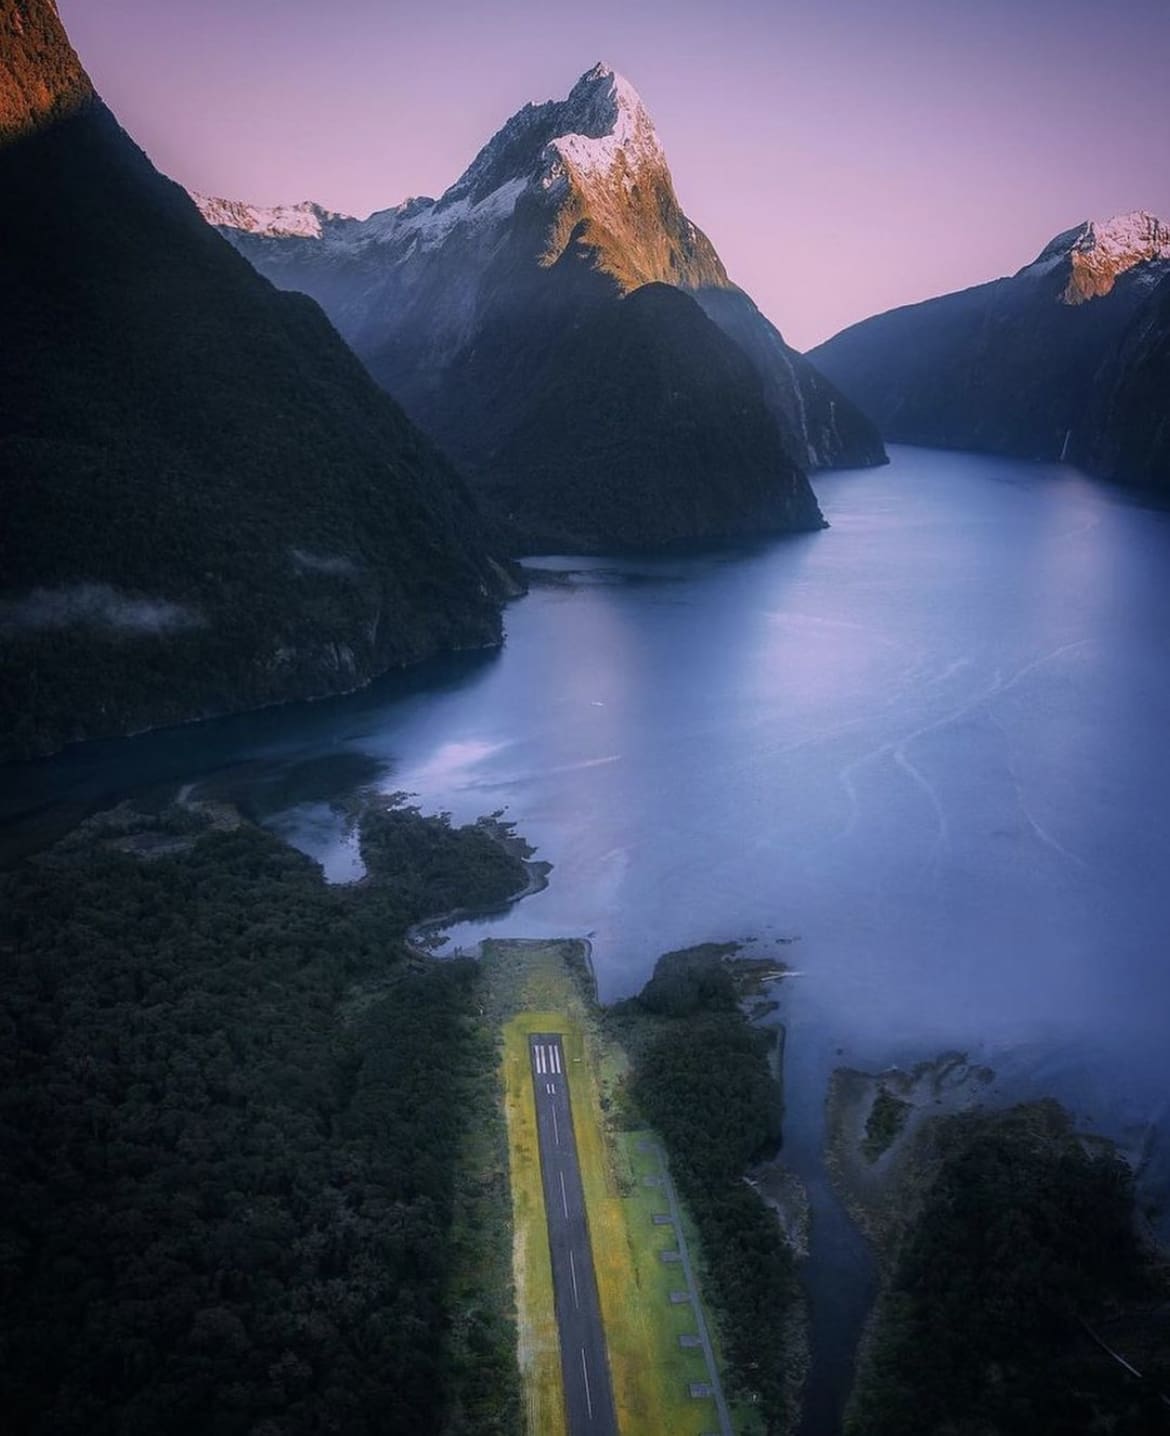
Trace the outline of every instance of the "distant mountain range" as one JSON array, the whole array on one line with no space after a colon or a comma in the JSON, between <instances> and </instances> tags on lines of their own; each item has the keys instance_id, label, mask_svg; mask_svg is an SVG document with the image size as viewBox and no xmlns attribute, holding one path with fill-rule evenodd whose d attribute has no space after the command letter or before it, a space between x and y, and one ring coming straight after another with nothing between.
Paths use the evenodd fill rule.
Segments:
<instances>
[{"instance_id":1,"label":"distant mountain range","mask_svg":"<svg viewBox=\"0 0 1170 1436\"><path fill-rule=\"evenodd\" d=\"M204 223L185 192L156 173L95 94L49 0L0 0L0 475L5 513L0 535L0 757L49 751L67 741L353 688L388 668L450 648L496 644L501 640L500 603L513 584L487 551L477 507L449 464L368 375L310 299L277 293Z\"/></svg>"},{"instance_id":2,"label":"distant mountain range","mask_svg":"<svg viewBox=\"0 0 1170 1436\"><path fill-rule=\"evenodd\" d=\"M846 329L807 356L873 419L887 440L994 452L1038 459L1077 458L1099 471L1136 482L1170 481L1166 460L1167 389L1158 390L1155 372L1165 374L1167 279L1170 275L1170 225L1148 213L1136 212L1104 221L1086 222L1054 238L1034 261L1012 276L873 317ZM1161 458L1157 459L1156 434L1161 433Z\"/></svg>"},{"instance_id":3,"label":"distant mountain range","mask_svg":"<svg viewBox=\"0 0 1170 1436\"><path fill-rule=\"evenodd\" d=\"M359 221L307 203L270 209L196 195L204 215L274 284L315 297L377 378L465 468L495 513L507 521L520 547L601 547L816 526L821 520L804 472L810 467L883 463L883 446L873 426L779 335L743 291L733 285L708 239L681 211L660 140L641 100L627 80L601 64L583 76L564 100L526 106L509 120L440 199L417 198Z\"/></svg>"}]
</instances>

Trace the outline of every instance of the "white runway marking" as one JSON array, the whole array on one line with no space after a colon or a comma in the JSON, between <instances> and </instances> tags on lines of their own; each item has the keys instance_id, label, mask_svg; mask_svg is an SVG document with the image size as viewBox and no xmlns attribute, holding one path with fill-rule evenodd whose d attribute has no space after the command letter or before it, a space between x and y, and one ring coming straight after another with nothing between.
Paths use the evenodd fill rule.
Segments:
<instances>
[{"instance_id":1,"label":"white runway marking","mask_svg":"<svg viewBox=\"0 0 1170 1436\"><path fill-rule=\"evenodd\" d=\"M553 1065L553 1069L557 1074L561 1073L560 1053L558 1047L552 1046L550 1050Z\"/></svg>"},{"instance_id":2,"label":"white runway marking","mask_svg":"<svg viewBox=\"0 0 1170 1436\"><path fill-rule=\"evenodd\" d=\"M591 1397L584 1347L581 1350L581 1361L584 1380L588 1414L591 1420L593 1413Z\"/></svg>"},{"instance_id":3,"label":"white runway marking","mask_svg":"<svg viewBox=\"0 0 1170 1436\"><path fill-rule=\"evenodd\" d=\"M574 1256L571 1249L569 1254L570 1262L571 1275L575 1307L579 1309L579 1295Z\"/></svg>"},{"instance_id":4,"label":"white runway marking","mask_svg":"<svg viewBox=\"0 0 1170 1436\"><path fill-rule=\"evenodd\" d=\"M555 1106L552 1111L554 1134L554 1145L559 1147L559 1129ZM562 1181L563 1184L563 1176Z\"/></svg>"},{"instance_id":5,"label":"white runway marking","mask_svg":"<svg viewBox=\"0 0 1170 1436\"><path fill-rule=\"evenodd\" d=\"M562 1198L563 1211L566 1221L568 1217L567 1196L563 1171L559 1173Z\"/></svg>"}]
</instances>

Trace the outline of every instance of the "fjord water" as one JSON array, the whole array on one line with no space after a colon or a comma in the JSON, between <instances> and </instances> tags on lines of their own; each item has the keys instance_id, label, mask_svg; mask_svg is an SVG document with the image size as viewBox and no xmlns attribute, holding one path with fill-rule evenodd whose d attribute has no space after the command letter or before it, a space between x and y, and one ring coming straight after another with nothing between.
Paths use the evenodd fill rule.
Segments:
<instances>
[{"instance_id":1,"label":"fjord water","mask_svg":"<svg viewBox=\"0 0 1170 1436\"><path fill-rule=\"evenodd\" d=\"M519 935L590 934L603 999L635 992L662 951L707 939L756 938L754 952L778 951L799 974L785 984L787 1151L816 1193L816 1347L808 1431L830 1431L870 1281L864 1257L827 1188L819 1161L825 1081L832 1066L908 1062L960 1047L996 1069L998 1097L1054 1093L1088 1123L1144 1148L1147 1189L1166 1191L1165 1147L1157 1134L1170 1085L1170 958L1170 514L1144 508L1066 468L901 448L885 470L818 476L816 487L831 529L735 553L652 559L542 561L553 576L509 609L504 651L441 663L346 698L81 749L5 775L11 832L52 831L56 816L140 788L202 782L233 797L344 878L361 872L351 831L355 796L372 787L413 792L424 809L447 809L460 821L502 808L554 868L549 887L497 920L454 931L451 946L493 931Z\"/></svg>"}]
</instances>

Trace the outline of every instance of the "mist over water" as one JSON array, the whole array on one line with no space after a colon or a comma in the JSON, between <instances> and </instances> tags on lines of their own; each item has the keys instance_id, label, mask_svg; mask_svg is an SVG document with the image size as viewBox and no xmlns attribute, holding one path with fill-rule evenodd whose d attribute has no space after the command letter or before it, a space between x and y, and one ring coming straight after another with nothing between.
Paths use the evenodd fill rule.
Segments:
<instances>
[{"instance_id":1,"label":"mist over water","mask_svg":"<svg viewBox=\"0 0 1170 1436\"><path fill-rule=\"evenodd\" d=\"M454 929L450 948L491 933L591 936L603 1000L637 991L662 951L708 939L755 938L758 953L794 937L781 954L799 973L784 990L789 1036L786 1153L814 1184L819 1180L824 1083L833 1065L905 1064L957 1046L995 1067L999 1099L1052 1092L1089 1124L1147 1149L1146 1190L1167 1190L1164 1124L1170 1075L1170 968L1166 940L1170 862L1170 514L1143 508L1065 468L901 448L888 469L816 478L830 530L739 553L646 560L544 560L562 581L541 584L509 610L504 651L448 661L340 699L83 749L5 775L10 833L51 832L55 821L136 789L202 780L312 854L336 881L360 874L353 806L363 790L405 791L462 822L501 808L554 867L549 888L493 922ZM827 1431L859 1318L857 1299L831 1280L820 1313L847 1329L838 1350L820 1350L813 1378ZM826 1273L856 1261L829 1214L818 1259Z\"/></svg>"}]
</instances>

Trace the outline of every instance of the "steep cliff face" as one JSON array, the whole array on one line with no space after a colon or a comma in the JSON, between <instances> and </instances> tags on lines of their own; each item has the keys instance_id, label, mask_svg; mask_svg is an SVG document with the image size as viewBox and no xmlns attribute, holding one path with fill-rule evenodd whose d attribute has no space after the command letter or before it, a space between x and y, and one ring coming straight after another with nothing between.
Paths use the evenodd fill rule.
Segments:
<instances>
[{"instance_id":1,"label":"steep cliff face","mask_svg":"<svg viewBox=\"0 0 1170 1436\"><path fill-rule=\"evenodd\" d=\"M1070 453L1094 396L1098 371L1162 277L1170 272L1170 229L1150 215L1139 213L1099 222L1087 222L1055 238L1036 259L1013 276L871 318L840 333L809 354L815 365L855 398L889 440L987 451L1050 460Z\"/></svg>"},{"instance_id":2,"label":"steep cliff face","mask_svg":"<svg viewBox=\"0 0 1170 1436\"><path fill-rule=\"evenodd\" d=\"M1103 476L1166 495L1170 493L1170 275L1166 276L1134 318L1117 349L1106 358L1096 378L1094 395L1088 413L1074 430L1071 458Z\"/></svg>"},{"instance_id":3,"label":"steep cliff face","mask_svg":"<svg viewBox=\"0 0 1170 1436\"><path fill-rule=\"evenodd\" d=\"M5 513L0 539L0 755L45 751L71 740L355 687L380 671L443 649L499 642L503 574L484 549L481 519L461 480L394 403L378 389L311 300L275 292L204 223L183 191L159 175L94 95L49 0L0 0L0 71L4 104L0 148L0 393L0 473Z\"/></svg>"},{"instance_id":4,"label":"steep cliff face","mask_svg":"<svg viewBox=\"0 0 1170 1436\"><path fill-rule=\"evenodd\" d=\"M790 462L799 467L883 462L884 453L873 427L799 356L731 281L709 240L681 210L661 142L640 98L628 82L603 65L583 75L565 100L525 106L485 145L463 176L437 200L418 198L360 221L325 216L315 206L294 206L283 224L270 212L222 200L197 198L204 213L265 275L282 287L303 290L319 300L377 377L421 423L477 472L490 474L492 454L510 423L519 421L510 401L516 378L534 382L558 333L598 306L614 303L647 283L667 284L691 296L748 355ZM504 333L512 334L507 354L500 351ZM499 381L502 359L510 382Z\"/></svg>"}]
</instances>

